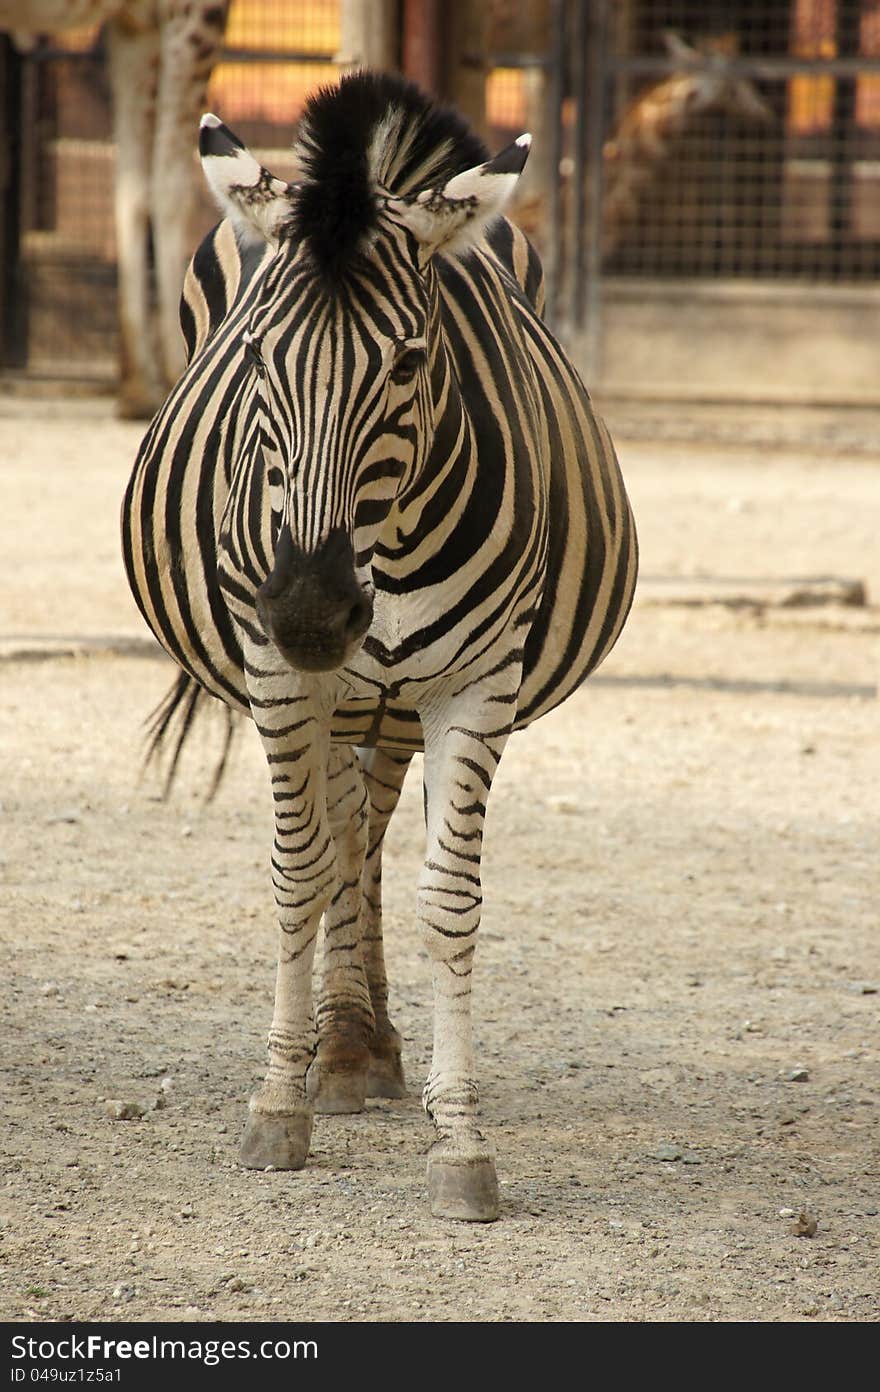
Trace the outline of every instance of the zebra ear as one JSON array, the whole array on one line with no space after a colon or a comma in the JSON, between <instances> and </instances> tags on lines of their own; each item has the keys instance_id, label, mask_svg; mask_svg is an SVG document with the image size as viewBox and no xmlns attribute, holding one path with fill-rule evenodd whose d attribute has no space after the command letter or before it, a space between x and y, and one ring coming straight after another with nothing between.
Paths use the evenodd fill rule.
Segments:
<instances>
[{"instance_id":1,"label":"zebra ear","mask_svg":"<svg viewBox=\"0 0 880 1392\"><path fill-rule=\"evenodd\" d=\"M428 256L441 249L445 252L461 251L478 241L487 223L500 215L516 186L530 150L531 136L525 133L492 160L458 174L441 187L424 191L412 198L391 198L389 203L423 246Z\"/></svg>"},{"instance_id":2,"label":"zebra ear","mask_svg":"<svg viewBox=\"0 0 880 1392\"><path fill-rule=\"evenodd\" d=\"M231 219L237 231L248 240L277 241L280 228L291 212L291 186L262 167L246 147L214 114L204 114L200 124L199 151L206 180L222 212Z\"/></svg>"}]
</instances>

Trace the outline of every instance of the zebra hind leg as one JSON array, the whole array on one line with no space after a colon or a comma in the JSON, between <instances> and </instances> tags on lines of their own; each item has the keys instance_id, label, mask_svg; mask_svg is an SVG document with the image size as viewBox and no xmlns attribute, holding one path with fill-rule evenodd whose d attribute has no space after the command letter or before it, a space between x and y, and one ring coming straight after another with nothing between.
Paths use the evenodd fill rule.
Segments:
<instances>
[{"instance_id":1,"label":"zebra hind leg","mask_svg":"<svg viewBox=\"0 0 880 1392\"><path fill-rule=\"evenodd\" d=\"M388 990L382 931L382 850L386 829L397 805L411 754L372 748L356 751L369 802L369 834L364 862L362 841L363 797L351 783L358 769L348 767L343 750L333 751L341 763L331 771L328 786L328 812L334 829L340 878L333 904L325 915L324 986L318 1011L319 1049L308 1076L308 1090L318 1113L337 1113L361 1110L366 1097L400 1099L407 1095L401 1056L401 1038L388 1015ZM353 936L354 889L361 863L363 867L356 940ZM367 1045L365 1074L361 1066L365 1033ZM363 994L364 971L368 997Z\"/></svg>"},{"instance_id":2,"label":"zebra hind leg","mask_svg":"<svg viewBox=\"0 0 880 1392\"><path fill-rule=\"evenodd\" d=\"M338 879L333 898L324 915L323 979L316 1014L318 1049L307 1076L307 1092L318 1114L352 1113L362 1110L367 1095L370 1048L375 1022L363 959L360 933L363 867L368 835L368 801L361 772L351 748L335 745L330 752L327 783L327 813L336 848Z\"/></svg>"},{"instance_id":3,"label":"zebra hind leg","mask_svg":"<svg viewBox=\"0 0 880 1392\"><path fill-rule=\"evenodd\" d=\"M364 960L375 1023L370 1041L370 1061L367 1079L367 1096L400 1099L407 1095L401 1055L401 1038L388 1015L388 987L384 956L382 917L382 854L386 829L398 803L405 776L412 757L411 753L373 748L357 750L370 802L369 839L364 869L361 932Z\"/></svg>"}]
</instances>

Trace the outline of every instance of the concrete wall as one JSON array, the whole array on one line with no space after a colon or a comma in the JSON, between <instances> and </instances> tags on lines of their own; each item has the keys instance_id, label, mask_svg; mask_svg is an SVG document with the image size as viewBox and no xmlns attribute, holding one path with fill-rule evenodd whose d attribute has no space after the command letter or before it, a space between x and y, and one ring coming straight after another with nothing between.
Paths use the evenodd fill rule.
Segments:
<instances>
[{"instance_id":1,"label":"concrete wall","mask_svg":"<svg viewBox=\"0 0 880 1392\"><path fill-rule=\"evenodd\" d=\"M591 387L603 396L726 402L743 401L805 405L880 405L880 288L875 284L840 287L815 286L808 282L771 285L757 282L634 281L612 280L602 286L601 331L593 348L588 334L565 336Z\"/></svg>"}]
</instances>

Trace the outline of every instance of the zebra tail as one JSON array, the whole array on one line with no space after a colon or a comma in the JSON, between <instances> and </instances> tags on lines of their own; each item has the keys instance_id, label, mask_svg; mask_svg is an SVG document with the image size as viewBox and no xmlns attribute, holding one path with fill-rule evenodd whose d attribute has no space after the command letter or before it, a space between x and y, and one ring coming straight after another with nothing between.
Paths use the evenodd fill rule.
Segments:
<instances>
[{"instance_id":1,"label":"zebra tail","mask_svg":"<svg viewBox=\"0 0 880 1392\"><path fill-rule=\"evenodd\" d=\"M147 742L142 773L155 763L160 764L169 742L172 746L163 783L162 798L168 799L177 773L182 750L193 729L198 714L202 712L211 698L195 679L186 672L181 672L169 690L145 721ZM210 802L216 796L226 771L233 739L238 723L233 712L225 705L226 725L223 746L206 794L206 801Z\"/></svg>"}]
</instances>

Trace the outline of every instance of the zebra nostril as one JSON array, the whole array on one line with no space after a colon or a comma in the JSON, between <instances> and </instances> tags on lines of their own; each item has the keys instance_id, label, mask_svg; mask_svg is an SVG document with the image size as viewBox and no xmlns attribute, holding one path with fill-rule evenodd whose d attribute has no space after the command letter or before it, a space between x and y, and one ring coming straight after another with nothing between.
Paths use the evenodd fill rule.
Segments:
<instances>
[{"instance_id":1,"label":"zebra nostril","mask_svg":"<svg viewBox=\"0 0 880 1392\"><path fill-rule=\"evenodd\" d=\"M372 602L368 596L362 594L351 607L348 616L346 631L351 636L361 635L368 628L372 618Z\"/></svg>"}]
</instances>

